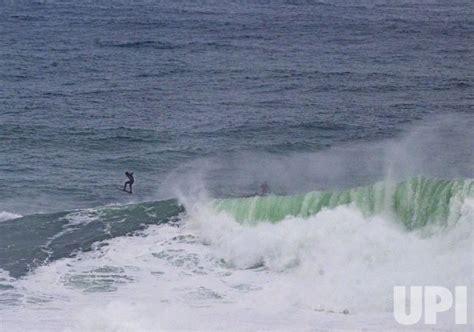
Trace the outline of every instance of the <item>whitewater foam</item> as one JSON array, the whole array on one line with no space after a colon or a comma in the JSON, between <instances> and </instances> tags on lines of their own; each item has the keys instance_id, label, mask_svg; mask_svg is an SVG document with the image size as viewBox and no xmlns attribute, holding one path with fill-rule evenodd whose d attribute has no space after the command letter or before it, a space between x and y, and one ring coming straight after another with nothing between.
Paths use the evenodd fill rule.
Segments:
<instances>
[{"instance_id":1,"label":"whitewater foam","mask_svg":"<svg viewBox=\"0 0 474 332\"><path fill-rule=\"evenodd\" d=\"M290 271L292 276L297 275L301 280L294 280L288 285L298 285L305 281L308 287L295 292L306 298L312 299L304 305L328 308L335 311L348 309L352 312L386 311L391 305L390 291L394 284L432 284L450 287L458 284L469 285L471 274L467 273L472 267L472 217L473 205L468 202L463 205L464 217L460 224L449 230L443 229L429 237L423 232L409 232L391 221L378 217L367 218L359 211L353 207L341 207L323 211L308 218L289 217L276 224L265 223L252 226L245 226L235 222L230 216L223 215L199 217L197 223L201 225L202 236L216 248L215 254L237 268L250 268L258 266L264 266L275 272ZM453 266L453 259L457 264Z\"/></svg>"},{"instance_id":2,"label":"whitewater foam","mask_svg":"<svg viewBox=\"0 0 474 332\"><path fill-rule=\"evenodd\" d=\"M392 293L394 285L430 284L451 287L455 285L471 285L472 275L474 203L468 199L462 204L463 217L449 228L433 225L437 230L428 235L421 230L409 231L401 225L380 216L367 217L354 205L325 209L309 217L286 217L278 223L241 224L226 212L217 212L206 204L188 206L188 213L180 227L165 225L151 226L134 236L118 237L105 241L92 252L79 253L77 257L58 260L40 267L23 279L4 281L14 288L8 291L16 296L16 305L0 307L4 315L3 328L17 330L40 325L51 329L77 331L81 330L136 331L163 329L251 329L364 328L370 322L374 328L398 327L392 317ZM438 327L450 327L452 323L445 315Z\"/></svg>"},{"instance_id":3,"label":"whitewater foam","mask_svg":"<svg viewBox=\"0 0 474 332\"><path fill-rule=\"evenodd\" d=\"M22 217L22 215L5 211L1 211L0 214L0 222L1 222L5 221Z\"/></svg>"}]
</instances>

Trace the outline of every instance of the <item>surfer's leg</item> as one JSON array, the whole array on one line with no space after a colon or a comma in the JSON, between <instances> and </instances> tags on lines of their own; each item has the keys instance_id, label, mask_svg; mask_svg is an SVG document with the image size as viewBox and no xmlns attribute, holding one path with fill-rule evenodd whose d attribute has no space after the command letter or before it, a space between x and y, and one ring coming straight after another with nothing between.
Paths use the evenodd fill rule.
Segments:
<instances>
[{"instance_id":1,"label":"surfer's leg","mask_svg":"<svg viewBox=\"0 0 474 332\"><path fill-rule=\"evenodd\" d=\"M132 194L132 183L129 183L130 190L129 193Z\"/></svg>"},{"instance_id":2,"label":"surfer's leg","mask_svg":"<svg viewBox=\"0 0 474 332\"><path fill-rule=\"evenodd\" d=\"M129 181L125 182L123 189L123 191L128 191L126 190L127 184L129 184Z\"/></svg>"}]
</instances>

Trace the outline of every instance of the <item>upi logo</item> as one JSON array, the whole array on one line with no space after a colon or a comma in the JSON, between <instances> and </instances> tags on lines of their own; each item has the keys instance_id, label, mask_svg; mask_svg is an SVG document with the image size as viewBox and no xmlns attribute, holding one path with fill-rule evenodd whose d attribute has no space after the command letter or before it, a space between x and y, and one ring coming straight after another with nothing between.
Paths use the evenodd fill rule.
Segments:
<instances>
[{"instance_id":1,"label":"upi logo","mask_svg":"<svg viewBox=\"0 0 474 332\"><path fill-rule=\"evenodd\" d=\"M422 316L424 308L424 324L437 324L437 314L443 312L450 310L454 306L454 312L455 324L467 324L467 286L459 286L455 287L454 297L450 290L444 287L434 286L411 286L409 295L407 295L407 286L394 286L394 316L396 321L403 325L412 325L418 323ZM407 308L409 302L409 313Z\"/></svg>"}]
</instances>

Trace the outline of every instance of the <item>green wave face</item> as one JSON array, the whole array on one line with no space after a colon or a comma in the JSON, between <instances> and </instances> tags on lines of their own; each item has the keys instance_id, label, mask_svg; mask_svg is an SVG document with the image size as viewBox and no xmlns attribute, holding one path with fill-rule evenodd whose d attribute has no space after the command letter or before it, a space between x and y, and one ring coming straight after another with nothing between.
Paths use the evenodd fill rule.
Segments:
<instances>
[{"instance_id":1,"label":"green wave face","mask_svg":"<svg viewBox=\"0 0 474 332\"><path fill-rule=\"evenodd\" d=\"M324 208L332 208L343 205L353 204L367 216L379 214L390 214L400 221L409 229L419 228L429 224L435 224L448 225L456 222L461 215L461 207L466 197L474 197L474 179L445 180L419 177L395 184L380 182L374 185L354 188L350 190L338 192L312 192L305 194L290 196L271 196L215 200L214 207L219 211L229 212L238 222L253 223L260 221L277 222L289 216L308 217L317 213Z\"/></svg>"}]
</instances>

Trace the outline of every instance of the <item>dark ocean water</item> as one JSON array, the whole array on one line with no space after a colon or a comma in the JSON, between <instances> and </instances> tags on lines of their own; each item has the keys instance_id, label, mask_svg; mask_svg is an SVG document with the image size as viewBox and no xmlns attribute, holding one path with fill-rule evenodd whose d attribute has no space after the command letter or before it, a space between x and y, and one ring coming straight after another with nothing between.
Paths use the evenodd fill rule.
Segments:
<instances>
[{"instance_id":1,"label":"dark ocean water","mask_svg":"<svg viewBox=\"0 0 474 332\"><path fill-rule=\"evenodd\" d=\"M400 136L407 127L427 124L433 119L450 118L450 124L465 125L460 132L440 124L448 137L451 132L462 142L444 150L459 152L446 168L458 166L462 170L448 175L470 176L472 156L470 131L474 106L474 19L472 1L373 1L1 1L0 9L0 210L24 214L97 206L132 199L116 190L125 181L124 170L134 170L136 177L134 201L142 201L157 197L159 191L174 178L174 170L193 166L198 160L220 160L226 167L218 167L205 176L219 196L252 191L266 172L254 169L270 167L280 158L296 153L312 153L354 144L376 142ZM374 172L362 164L363 170L350 168L345 177L356 183L369 183ZM315 187L319 181L309 181L310 174L300 183ZM286 181L277 184L282 191L289 190ZM251 180L238 182L250 174Z\"/></svg>"},{"instance_id":2,"label":"dark ocean water","mask_svg":"<svg viewBox=\"0 0 474 332\"><path fill-rule=\"evenodd\" d=\"M303 330L396 330L402 326L394 320L393 289L394 285L438 285L452 290L459 285L469 287L469 313L472 313L474 190L474 11L473 0L460 0L188 1L10 1L0 0L0 331ZM120 192L126 169L135 172L134 195ZM452 311L443 314L434 329L455 330ZM270 195L256 196L263 181L270 187ZM473 320L469 314L469 323L458 330L472 330Z\"/></svg>"}]
</instances>

